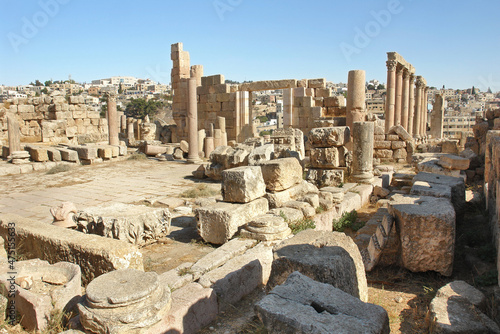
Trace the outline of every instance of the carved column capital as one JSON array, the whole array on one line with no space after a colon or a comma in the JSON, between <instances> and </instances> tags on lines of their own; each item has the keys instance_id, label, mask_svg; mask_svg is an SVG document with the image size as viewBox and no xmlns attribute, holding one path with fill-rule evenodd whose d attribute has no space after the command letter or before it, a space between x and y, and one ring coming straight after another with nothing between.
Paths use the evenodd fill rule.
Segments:
<instances>
[{"instance_id":1,"label":"carved column capital","mask_svg":"<svg viewBox=\"0 0 500 334\"><path fill-rule=\"evenodd\" d=\"M388 71L394 71L396 70L397 62L398 61L393 60L389 60L387 61L386 62L386 63Z\"/></svg>"}]
</instances>

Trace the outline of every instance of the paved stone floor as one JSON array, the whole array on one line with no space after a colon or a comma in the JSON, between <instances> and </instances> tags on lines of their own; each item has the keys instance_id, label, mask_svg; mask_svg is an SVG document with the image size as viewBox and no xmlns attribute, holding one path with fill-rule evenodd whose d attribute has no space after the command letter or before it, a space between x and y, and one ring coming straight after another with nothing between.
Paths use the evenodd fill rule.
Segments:
<instances>
[{"instance_id":1,"label":"paved stone floor","mask_svg":"<svg viewBox=\"0 0 500 334\"><path fill-rule=\"evenodd\" d=\"M65 201L73 202L78 209L90 206L94 206L114 202L131 203L140 201L150 197L176 196L195 184L197 180L192 178L192 172L199 166L175 161L158 161L153 159L145 160L129 160L106 162L91 166L74 166L68 171L55 174L48 174L44 171L16 175L0 176L0 214L13 213L22 216L35 219L45 223L52 223L52 217L48 209Z\"/></svg>"}]
</instances>

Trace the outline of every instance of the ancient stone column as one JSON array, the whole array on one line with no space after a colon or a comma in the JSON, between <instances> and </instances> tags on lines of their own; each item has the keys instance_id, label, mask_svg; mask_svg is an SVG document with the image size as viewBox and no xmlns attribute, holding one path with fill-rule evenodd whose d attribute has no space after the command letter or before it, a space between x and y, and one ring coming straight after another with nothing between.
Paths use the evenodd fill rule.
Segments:
<instances>
[{"instance_id":1,"label":"ancient stone column","mask_svg":"<svg viewBox=\"0 0 500 334\"><path fill-rule=\"evenodd\" d=\"M373 158L374 136L374 122L354 122L352 131L351 132L353 136L353 154L352 173L352 177L355 182L366 183L371 183L373 180Z\"/></svg>"},{"instance_id":2,"label":"ancient stone column","mask_svg":"<svg viewBox=\"0 0 500 334\"><path fill-rule=\"evenodd\" d=\"M386 63L388 71L387 72L387 80L386 95L385 118L385 132L388 133L390 128L394 125L395 105L395 99L396 87L395 89L396 81L396 68L397 62L394 60L388 60Z\"/></svg>"},{"instance_id":3,"label":"ancient stone column","mask_svg":"<svg viewBox=\"0 0 500 334\"><path fill-rule=\"evenodd\" d=\"M423 90L422 99L422 118L423 122L422 127L422 135L425 136L427 135L427 130L428 110L428 103L427 105L428 88L430 87L424 86Z\"/></svg>"},{"instance_id":4,"label":"ancient stone column","mask_svg":"<svg viewBox=\"0 0 500 334\"><path fill-rule=\"evenodd\" d=\"M288 89L283 89L283 128L287 128L292 127L293 105L293 89L291 88L286 88Z\"/></svg>"},{"instance_id":5,"label":"ancient stone column","mask_svg":"<svg viewBox=\"0 0 500 334\"><path fill-rule=\"evenodd\" d=\"M20 136L20 130L19 123L12 117L7 117L8 129L9 154L10 155L12 155L12 152L21 151Z\"/></svg>"},{"instance_id":6,"label":"ancient stone column","mask_svg":"<svg viewBox=\"0 0 500 334\"><path fill-rule=\"evenodd\" d=\"M422 77L417 75L416 80L416 87L415 108L415 115L413 129L413 135L418 137L421 133L421 121L422 123L421 116L422 116L421 109L423 85Z\"/></svg>"},{"instance_id":7,"label":"ancient stone column","mask_svg":"<svg viewBox=\"0 0 500 334\"><path fill-rule=\"evenodd\" d=\"M406 131L408 129L409 107L409 73L408 69L404 69L403 74L403 82L402 103L401 124Z\"/></svg>"},{"instance_id":8,"label":"ancient stone column","mask_svg":"<svg viewBox=\"0 0 500 334\"><path fill-rule=\"evenodd\" d=\"M129 141L129 144L135 141L135 135L134 131L135 125L135 120L132 118L128 118L127 121L127 137Z\"/></svg>"},{"instance_id":9,"label":"ancient stone column","mask_svg":"<svg viewBox=\"0 0 500 334\"><path fill-rule=\"evenodd\" d=\"M141 127L142 121L141 119L137 119L135 123L136 127L135 126L136 134L135 132L136 136L136 139L139 140L141 139Z\"/></svg>"},{"instance_id":10,"label":"ancient stone column","mask_svg":"<svg viewBox=\"0 0 500 334\"><path fill-rule=\"evenodd\" d=\"M190 69L190 77L192 78L196 78L196 86L201 86L201 79L203 76L203 65L192 65Z\"/></svg>"},{"instance_id":11,"label":"ancient stone column","mask_svg":"<svg viewBox=\"0 0 500 334\"><path fill-rule=\"evenodd\" d=\"M206 136L204 145L205 151L205 157L208 159L210 155L210 154L214 149L214 138L212 137L207 137Z\"/></svg>"},{"instance_id":12,"label":"ancient stone column","mask_svg":"<svg viewBox=\"0 0 500 334\"><path fill-rule=\"evenodd\" d=\"M111 93L107 93L107 105L108 113L107 111L108 119L108 129L109 145L119 145L119 128L117 111L116 100L116 96Z\"/></svg>"},{"instance_id":13,"label":"ancient stone column","mask_svg":"<svg viewBox=\"0 0 500 334\"><path fill-rule=\"evenodd\" d=\"M397 65L396 74L396 79L395 102L395 108L394 121L394 125L401 125L402 113L402 104L403 82L403 77L404 67L400 64Z\"/></svg>"},{"instance_id":14,"label":"ancient stone column","mask_svg":"<svg viewBox=\"0 0 500 334\"><path fill-rule=\"evenodd\" d=\"M409 96L408 117L408 125L407 132L411 135L413 135L413 128L415 113L414 114L415 102L415 84L414 82L415 76L412 72L409 75Z\"/></svg>"},{"instance_id":15,"label":"ancient stone column","mask_svg":"<svg viewBox=\"0 0 500 334\"><path fill-rule=\"evenodd\" d=\"M366 117L365 108L365 70L351 70L348 74L348 85L346 105L346 125L352 130L353 122L360 122L365 121L365 115Z\"/></svg>"},{"instance_id":16,"label":"ancient stone column","mask_svg":"<svg viewBox=\"0 0 500 334\"><path fill-rule=\"evenodd\" d=\"M205 129L202 129L198 131L198 148L199 152L204 154L204 144L206 136L206 132Z\"/></svg>"},{"instance_id":17,"label":"ancient stone column","mask_svg":"<svg viewBox=\"0 0 500 334\"><path fill-rule=\"evenodd\" d=\"M435 96L431 118L431 128L430 133L433 138L439 139L443 137L443 127L444 105L444 100L442 94L438 93Z\"/></svg>"},{"instance_id":18,"label":"ancient stone column","mask_svg":"<svg viewBox=\"0 0 500 334\"><path fill-rule=\"evenodd\" d=\"M217 116L216 122L218 130L219 128L221 132L221 145L226 146L227 146L227 138L226 125L226 121L225 117L219 116Z\"/></svg>"},{"instance_id":19,"label":"ancient stone column","mask_svg":"<svg viewBox=\"0 0 500 334\"><path fill-rule=\"evenodd\" d=\"M197 103L197 77L193 77L189 79L188 86L188 132L189 148L187 162L192 163L196 163L200 161L199 155L198 142L198 136Z\"/></svg>"}]
</instances>

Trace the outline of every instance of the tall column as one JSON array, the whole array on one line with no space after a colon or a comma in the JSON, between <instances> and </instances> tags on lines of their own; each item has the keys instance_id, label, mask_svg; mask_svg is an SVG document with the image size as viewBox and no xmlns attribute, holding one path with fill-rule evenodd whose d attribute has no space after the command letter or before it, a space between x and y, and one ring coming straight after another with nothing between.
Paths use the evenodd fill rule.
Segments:
<instances>
[{"instance_id":1,"label":"tall column","mask_svg":"<svg viewBox=\"0 0 500 334\"><path fill-rule=\"evenodd\" d=\"M348 86L346 104L346 124L352 131L353 123L358 122L365 121L366 116L365 109L365 99L366 95L365 90L365 70L351 70L348 74Z\"/></svg>"},{"instance_id":2,"label":"tall column","mask_svg":"<svg viewBox=\"0 0 500 334\"><path fill-rule=\"evenodd\" d=\"M127 121L127 138L129 142L129 146L130 145L135 142L135 133L134 135L135 122L133 118L128 118Z\"/></svg>"},{"instance_id":3,"label":"tall column","mask_svg":"<svg viewBox=\"0 0 500 334\"><path fill-rule=\"evenodd\" d=\"M402 103L401 124L402 125L404 129L408 131L409 106L409 73L408 69L405 68L403 72L403 82Z\"/></svg>"},{"instance_id":4,"label":"tall column","mask_svg":"<svg viewBox=\"0 0 500 334\"><path fill-rule=\"evenodd\" d=\"M424 86L423 91L422 97L423 101L422 102L422 118L423 122L422 127L422 135L425 136L427 135L427 128L428 108L427 100L428 92L428 88L430 87Z\"/></svg>"},{"instance_id":5,"label":"tall column","mask_svg":"<svg viewBox=\"0 0 500 334\"><path fill-rule=\"evenodd\" d=\"M126 133L127 125L127 119L126 115L121 115L120 118L120 132L122 133Z\"/></svg>"},{"instance_id":6,"label":"tall column","mask_svg":"<svg viewBox=\"0 0 500 334\"><path fill-rule=\"evenodd\" d=\"M373 180L373 158L374 136L374 122L354 122L352 131L353 139L353 152L352 173L352 177L354 181L362 183L371 183Z\"/></svg>"},{"instance_id":7,"label":"tall column","mask_svg":"<svg viewBox=\"0 0 500 334\"><path fill-rule=\"evenodd\" d=\"M412 73L410 73L409 76L409 96L408 117L408 125L407 132L411 135L413 135L413 128L415 113L414 114L415 102L415 85L414 81L416 76Z\"/></svg>"},{"instance_id":8,"label":"tall column","mask_svg":"<svg viewBox=\"0 0 500 334\"><path fill-rule=\"evenodd\" d=\"M192 163L196 163L200 161L199 156L198 144L197 103L197 78L193 77L188 80L188 132L189 148L187 162Z\"/></svg>"},{"instance_id":9,"label":"tall column","mask_svg":"<svg viewBox=\"0 0 500 334\"><path fill-rule=\"evenodd\" d=\"M7 117L8 129L9 154L10 155L12 155L12 153L17 151L21 151L20 136L20 130L19 123L12 117Z\"/></svg>"},{"instance_id":10,"label":"tall column","mask_svg":"<svg viewBox=\"0 0 500 334\"><path fill-rule=\"evenodd\" d=\"M443 127L444 105L444 100L442 94L438 93L435 95L431 119L431 128L430 133L433 138L439 139L443 137Z\"/></svg>"},{"instance_id":11,"label":"tall column","mask_svg":"<svg viewBox=\"0 0 500 334\"><path fill-rule=\"evenodd\" d=\"M287 89L283 89L283 128L287 128L292 127L293 104L293 89L291 88L285 88Z\"/></svg>"},{"instance_id":12,"label":"tall column","mask_svg":"<svg viewBox=\"0 0 500 334\"><path fill-rule=\"evenodd\" d=\"M423 83L422 78L421 76L417 76L416 81L416 87L415 108L415 116L413 129L413 136L417 136L421 134L421 109L422 97Z\"/></svg>"},{"instance_id":13,"label":"tall column","mask_svg":"<svg viewBox=\"0 0 500 334\"><path fill-rule=\"evenodd\" d=\"M388 71L387 72L387 80L386 95L385 118L385 132L388 133L390 128L394 125L395 103L395 96L396 74L396 68L397 62L394 60L388 60L386 63Z\"/></svg>"},{"instance_id":14,"label":"tall column","mask_svg":"<svg viewBox=\"0 0 500 334\"><path fill-rule=\"evenodd\" d=\"M398 64L396 68L396 78L395 101L395 108L394 121L394 125L401 125L402 115L402 104L403 82L403 77L404 67L400 64Z\"/></svg>"},{"instance_id":15,"label":"tall column","mask_svg":"<svg viewBox=\"0 0 500 334\"><path fill-rule=\"evenodd\" d=\"M107 93L107 100L108 129L109 145L119 145L119 134L118 136L119 130L118 119L116 101L116 96L111 93Z\"/></svg>"},{"instance_id":16,"label":"tall column","mask_svg":"<svg viewBox=\"0 0 500 334\"><path fill-rule=\"evenodd\" d=\"M227 146L227 138L226 125L226 121L225 117L219 116L217 116L216 122L218 130L219 128L221 132L221 145L226 146Z\"/></svg>"}]
</instances>

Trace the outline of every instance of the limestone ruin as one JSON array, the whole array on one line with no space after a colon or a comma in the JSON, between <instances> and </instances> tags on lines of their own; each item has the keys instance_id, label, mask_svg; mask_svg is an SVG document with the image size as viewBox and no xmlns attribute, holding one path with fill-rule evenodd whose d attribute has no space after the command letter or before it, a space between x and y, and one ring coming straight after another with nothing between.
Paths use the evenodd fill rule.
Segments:
<instances>
[{"instance_id":1,"label":"limestone ruin","mask_svg":"<svg viewBox=\"0 0 500 334\"><path fill-rule=\"evenodd\" d=\"M185 170L179 188L191 184L216 186L221 190L207 198L182 199L162 188L141 199L96 205L57 201L46 207L53 218L52 224L14 214L0 214L0 240L8 253L10 238L15 237L15 251L26 255L29 261L12 261L16 280L0 274L2 304L14 303L22 317L21 325L28 330L44 330L54 309L66 310L73 316L67 325L73 333L196 333L263 286L266 294L254 303L256 316L269 333L284 331L306 333L313 328L319 332L349 331L353 332L390 333L389 315L383 307L371 304L366 276L383 267L395 266L409 273L429 272L452 281L440 287L429 307L428 327L432 333L441 333L453 327L465 331L500 332L485 305L483 293L455 278L458 223L469 204L465 189L474 182L482 182L491 233L498 250L500 171L500 110L488 110L485 119L477 119L473 137L443 138L443 96L436 95L431 117L427 109L427 82L403 57L395 52L387 52L387 88L384 119L366 112L364 69L347 72L347 96L338 95L326 86L326 79L282 79L235 84L226 82L223 74L204 76L202 65L190 65L190 56L181 43L171 45L173 102L172 123L130 118L117 110L116 94L108 93L106 118L85 104L81 96L64 97L60 94L8 101L0 111L0 139L9 143L3 147L0 176L47 170L58 165L111 163L138 152L146 154L148 163L158 163L165 169L177 167ZM282 90L283 100L283 126L261 137L253 121L252 95L265 90ZM179 240L188 243L214 246L190 261L177 254L174 260L160 251ZM346 234L340 224L350 214L369 209L364 225ZM151 265L150 245L176 265L161 271ZM8 271L10 255L0 253L0 267ZM184 240L192 231L198 239ZM126 185L131 193L139 183ZM454 316L466 320L449 323Z\"/></svg>"}]
</instances>

